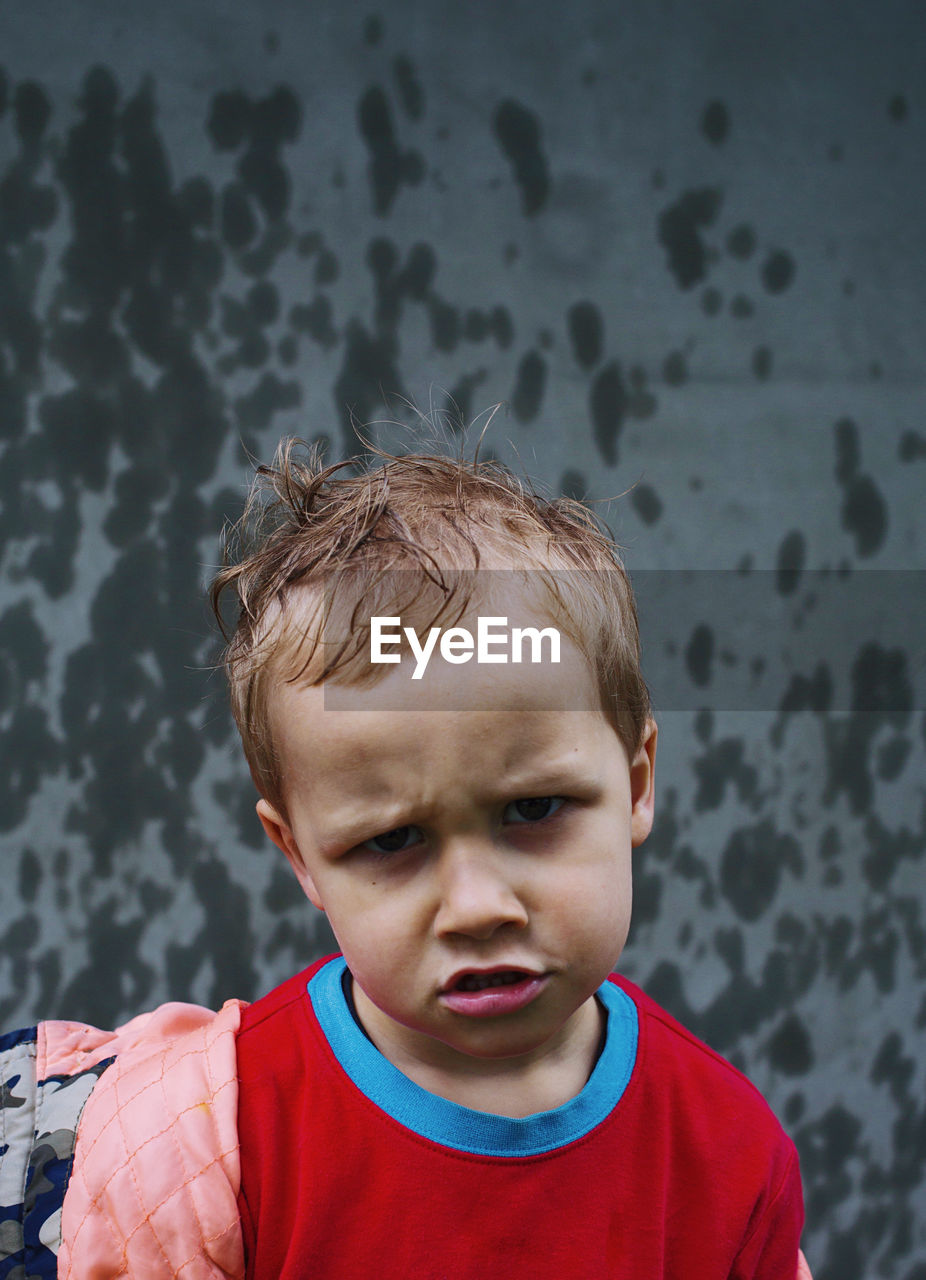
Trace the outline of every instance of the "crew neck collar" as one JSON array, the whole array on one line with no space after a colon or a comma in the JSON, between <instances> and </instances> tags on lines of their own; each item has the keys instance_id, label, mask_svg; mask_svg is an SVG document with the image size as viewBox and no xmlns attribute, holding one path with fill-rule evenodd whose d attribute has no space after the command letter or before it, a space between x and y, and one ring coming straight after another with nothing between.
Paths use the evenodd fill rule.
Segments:
<instances>
[{"instance_id":1,"label":"crew neck collar","mask_svg":"<svg viewBox=\"0 0 926 1280\"><path fill-rule=\"evenodd\" d=\"M596 994L607 1015L604 1045L592 1073L580 1093L558 1108L517 1119L473 1110L425 1090L401 1072L381 1054L354 1019L342 983L347 967L342 955L327 962L307 983L307 991L321 1028L337 1060L352 1082L369 1100L404 1127L442 1146L483 1156L520 1157L548 1153L584 1137L611 1113L628 1085L636 1059L638 1034L637 1009L631 998L612 982L604 982Z\"/></svg>"}]
</instances>

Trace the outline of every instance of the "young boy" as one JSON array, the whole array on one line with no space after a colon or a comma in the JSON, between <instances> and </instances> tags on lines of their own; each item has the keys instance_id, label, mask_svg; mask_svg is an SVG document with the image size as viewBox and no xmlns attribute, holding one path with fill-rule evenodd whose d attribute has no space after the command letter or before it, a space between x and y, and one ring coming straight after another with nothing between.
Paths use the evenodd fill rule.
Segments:
<instances>
[{"instance_id":1,"label":"young boy","mask_svg":"<svg viewBox=\"0 0 926 1280\"><path fill-rule=\"evenodd\" d=\"M260 468L274 501L251 497L239 560L218 574L213 600L234 589L240 614L226 654L234 711L258 794L257 814L312 902L327 914L341 950L249 1006L231 1001L219 1014L168 1005L113 1035L51 1023L8 1052L34 1045L33 1113L60 1103L63 1082L81 1099L74 1123L58 1127L52 1183L67 1187L59 1225L47 1200L42 1227L64 1276L246 1276L255 1280L536 1277L623 1280L786 1280L809 1275L798 1249L803 1207L795 1150L754 1088L627 981L612 975L630 926L632 852L652 829L656 732L641 674L634 599L614 546L578 503L540 500L500 467L421 455L390 459L377 471L343 477L284 443L273 468Z\"/></svg>"}]
</instances>

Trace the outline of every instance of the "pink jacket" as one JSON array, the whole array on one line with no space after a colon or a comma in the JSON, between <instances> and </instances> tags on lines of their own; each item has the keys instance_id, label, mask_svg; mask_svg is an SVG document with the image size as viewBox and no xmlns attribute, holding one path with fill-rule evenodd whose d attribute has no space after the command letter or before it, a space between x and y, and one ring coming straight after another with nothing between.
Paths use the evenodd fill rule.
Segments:
<instances>
[{"instance_id":1,"label":"pink jacket","mask_svg":"<svg viewBox=\"0 0 926 1280\"><path fill-rule=\"evenodd\" d=\"M242 1002L229 1000L218 1014L193 1005L170 1003L135 1019L112 1034L61 1022L46 1024L43 1067L48 1074L64 1074L118 1054L93 1090L81 1116L73 1166L62 1210L58 1275L76 1280L102 1280L123 1275L138 1280L171 1277L200 1280L222 1277L243 1280L245 1268L237 1205L240 1177L237 1131L237 1085L235 1040Z\"/></svg>"},{"instance_id":2,"label":"pink jacket","mask_svg":"<svg viewBox=\"0 0 926 1280\"><path fill-rule=\"evenodd\" d=\"M237 1203L240 1181L237 1117L236 1037L243 1002L229 1000L217 1014L194 1005L169 1003L110 1032L66 1021L39 1024L33 1045L37 1094L34 1145L63 1132L43 1133L41 1128L61 1122L54 1114L63 1097L70 1100L77 1137L62 1209L42 1225L41 1240L52 1253L57 1252L57 1273L61 1280L108 1280L116 1276L137 1280L221 1280L244 1280L245 1266ZM813 1280L802 1252L798 1257L795 1280ZM97 1080L93 1069L114 1058ZM91 1082L67 1092L74 1081ZM41 1102L41 1086L46 1085L47 1098Z\"/></svg>"}]
</instances>

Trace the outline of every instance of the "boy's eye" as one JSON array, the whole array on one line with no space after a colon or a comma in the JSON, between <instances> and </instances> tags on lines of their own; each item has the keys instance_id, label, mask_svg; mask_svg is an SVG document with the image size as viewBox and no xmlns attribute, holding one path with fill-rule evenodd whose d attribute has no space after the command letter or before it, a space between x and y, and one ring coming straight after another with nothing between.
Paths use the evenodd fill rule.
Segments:
<instances>
[{"instance_id":1,"label":"boy's eye","mask_svg":"<svg viewBox=\"0 0 926 1280\"><path fill-rule=\"evenodd\" d=\"M551 818L566 803L565 796L538 796L528 800L512 800L505 810L506 815L512 809L516 810L517 818L506 818L517 827L529 826L533 823L543 822L544 818ZM383 832L383 836L372 836L361 844L361 849L368 849L373 854L399 854L409 848L409 832L418 831L418 827L395 827L390 831Z\"/></svg>"},{"instance_id":2,"label":"boy's eye","mask_svg":"<svg viewBox=\"0 0 926 1280\"><path fill-rule=\"evenodd\" d=\"M402 850L407 848L406 839L410 831L418 831L418 827L397 827L392 831L385 831L382 836L370 836L369 840L362 841L361 849L368 849L373 854L401 854ZM385 845L384 849L379 849L378 845Z\"/></svg>"},{"instance_id":3,"label":"boy's eye","mask_svg":"<svg viewBox=\"0 0 926 1280\"><path fill-rule=\"evenodd\" d=\"M539 796L533 800L512 800L507 809L517 809L525 823L536 822L543 822L543 818L550 818L562 808L566 801L564 796ZM523 826L524 823L515 822L515 826ZM556 809L551 810L551 805L556 805Z\"/></svg>"}]
</instances>

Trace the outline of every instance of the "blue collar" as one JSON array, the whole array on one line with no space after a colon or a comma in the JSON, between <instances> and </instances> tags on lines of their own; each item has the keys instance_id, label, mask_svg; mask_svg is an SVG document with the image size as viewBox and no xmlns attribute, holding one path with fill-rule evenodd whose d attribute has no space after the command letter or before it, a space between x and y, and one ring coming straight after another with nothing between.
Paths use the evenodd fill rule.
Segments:
<instances>
[{"instance_id":1,"label":"blue collar","mask_svg":"<svg viewBox=\"0 0 926 1280\"><path fill-rule=\"evenodd\" d=\"M519 1119L469 1109L429 1092L413 1082L383 1057L354 1020L341 985L347 962L340 955L323 966L308 983L307 990L320 1026L342 1068L357 1088L373 1103L406 1128L438 1144L474 1154L504 1157L521 1157L550 1152L586 1135L608 1116L620 1100L632 1074L637 1052L638 1024L634 1002L617 985L606 981L596 993L607 1014L605 1044L590 1077L580 1093L558 1108Z\"/></svg>"}]
</instances>

